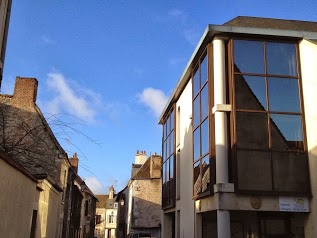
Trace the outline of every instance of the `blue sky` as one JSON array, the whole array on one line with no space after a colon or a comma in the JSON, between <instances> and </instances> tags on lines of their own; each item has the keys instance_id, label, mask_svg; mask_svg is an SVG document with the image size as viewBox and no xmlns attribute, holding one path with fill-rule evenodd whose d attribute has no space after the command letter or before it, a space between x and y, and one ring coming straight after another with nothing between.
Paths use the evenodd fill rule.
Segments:
<instances>
[{"instance_id":1,"label":"blue sky","mask_svg":"<svg viewBox=\"0 0 317 238\"><path fill-rule=\"evenodd\" d=\"M80 162L79 174L90 186L95 193L108 193L109 186L113 184L117 192L124 188L129 178L136 150L146 150L148 156L156 152L161 155L161 126L157 125L158 118L166 102L177 83L200 37L208 24L221 24L239 15L317 21L317 2L305 0L301 1L287 0L274 1L236 0L210 1L200 0L193 1L175 0L171 1L137 0L58 0L13 0L2 87L2 93L12 94L16 76L38 78L39 88L37 102L43 112L49 119L52 114L65 123L64 127L55 129L59 141L71 157L73 153L77 152ZM81 132L77 134L71 127ZM60 131L66 128L67 133Z\"/></svg>"}]
</instances>

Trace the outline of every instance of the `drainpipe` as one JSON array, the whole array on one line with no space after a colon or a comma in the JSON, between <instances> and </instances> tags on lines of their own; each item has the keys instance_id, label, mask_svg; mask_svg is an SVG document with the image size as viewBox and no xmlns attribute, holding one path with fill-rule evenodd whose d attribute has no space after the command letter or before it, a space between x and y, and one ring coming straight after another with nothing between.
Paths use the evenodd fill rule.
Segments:
<instances>
[{"instance_id":1,"label":"drainpipe","mask_svg":"<svg viewBox=\"0 0 317 238\"><path fill-rule=\"evenodd\" d=\"M216 184L228 184L229 180L228 177L228 151L227 128L227 116L225 110L220 110L226 108L226 73L225 66L226 68L225 57L225 44L224 39L218 38L213 39L214 65L214 109L213 109L215 117L215 133L216 155ZM227 210L223 210L217 209L217 222L218 238L231 238L230 225L230 212Z\"/></svg>"}]
</instances>

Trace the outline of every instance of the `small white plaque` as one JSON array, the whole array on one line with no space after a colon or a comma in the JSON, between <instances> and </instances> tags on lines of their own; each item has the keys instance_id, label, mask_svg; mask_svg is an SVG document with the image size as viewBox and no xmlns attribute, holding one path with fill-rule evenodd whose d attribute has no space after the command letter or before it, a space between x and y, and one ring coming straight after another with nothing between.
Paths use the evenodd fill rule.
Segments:
<instances>
[{"instance_id":1,"label":"small white plaque","mask_svg":"<svg viewBox=\"0 0 317 238\"><path fill-rule=\"evenodd\" d=\"M279 197L279 207L280 211L293 212L309 212L309 207L308 198L304 197Z\"/></svg>"}]
</instances>

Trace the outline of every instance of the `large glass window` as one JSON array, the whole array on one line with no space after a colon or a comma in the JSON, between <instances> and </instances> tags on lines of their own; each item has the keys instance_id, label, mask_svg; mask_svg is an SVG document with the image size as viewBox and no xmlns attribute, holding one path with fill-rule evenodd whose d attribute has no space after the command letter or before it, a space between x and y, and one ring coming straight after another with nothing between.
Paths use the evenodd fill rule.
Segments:
<instances>
[{"instance_id":1,"label":"large glass window","mask_svg":"<svg viewBox=\"0 0 317 238\"><path fill-rule=\"evenodd\" d=\"M307 154L304 147L303 115L301 105L300 85L298 72L297 51L297 44L288 42L259 41L251 40L233 40L234 64L234 75L233 79L234 91L234 104L235 140L238 190L278 192L292 192L305 193L309 192L309 184Z\"/></svg>"},{"instance_id":2,"label":"large glass window","mask_svg":"<svg viewBox=\"0 0 317 238\"><path fill-rule=\"evenodd\" d=\"M209 100L208 77L208 63L207 56L208 55L204 54L193 72L193 124L193 190L193 194L195 197L200 195L206 192L210 192L210 172L209 147L210 143L209 138Z\"/></svg>"},{"instance_id":3,"label":"large glass window","mask_svg":"<svg viewBox=\"0 0 317 238\"><path fill-rule=\"evenodd\" d=\"M167 208L171 207L175 205L175 136L174 119L175 121L174 109L172 109L168 115L164 123L163 128L163 155L162 178L162 195L163 193L162 200L162 207Z\"/></svg>"}]
</instances>

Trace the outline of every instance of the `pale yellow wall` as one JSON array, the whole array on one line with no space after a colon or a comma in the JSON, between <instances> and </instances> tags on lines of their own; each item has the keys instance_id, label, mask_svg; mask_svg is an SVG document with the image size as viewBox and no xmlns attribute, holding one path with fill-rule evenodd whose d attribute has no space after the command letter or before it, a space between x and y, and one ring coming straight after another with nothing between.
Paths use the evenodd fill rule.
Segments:
<instances>
[{"instance_id":1,"label":"pale yellow wall","mask_svg":"<svg viewBox=\"0 0 317 238\"><path fill-rule=\"evenodd\" d=\"M300 44L300 51L301 69L302 81L304 100L305 106L304 106L306 122L307 139L309 156L310 175L311 183L311 187L313 196L310 202L310 207L311 211L305 227L305 237L317 237L317 229L316 225L317 217L317 172L316 174L317 165L317 108L316 104L317 100L317 45L306 40L303 40Z\"/></svg>"},{"instance_id":2,"label":"pale yellow wall","mask_svg":"<svg viewBox=\"0 0 317 238\"><path fill-rule=\"evenodd\" d=\"M106 220L104 219L106 219L105 215L106 213L106 209L104 208L96 208L96 215L101 215L101 220L102 222L100 224L96 224L95 229L95 236L98 238L104 238L105 236L105 224Z\"/></svg>"},{"instance_id":3,"label":"pale yellow wall","mask_svg":"<svg viewBox=\"0 0 317 238\"><path fill-rule=\"evenodd\" d=\"M176 150L180 149L179 160L180 164L179 173L180 171L179 177L180 195L180 199L176 201L177 203L176 209L179 209L181 214L179 224L180 237L185 238L190 238L194 237L194 202L192 199L192 168L193 164L192 159L192 128L191 124L192 106L192 84L190 80L176 104L176 114L179 106L180 108L179 129L180 130L179 134L180 136L179 145Z\"/></svg>"},{"instance_id":4,"label":"pale yellow wall","mask_svg":"<svg viewBox=\"0 0 317 238\"><path fill-rule=\"evenodd\" d=\"M38 212L37 226L36 233L36 238L53 238L58 237L58 221L60 213L60 208L61 194L46 180L42 180L39 185L43 191L40 192Z\"/></svg>"},{"instance_id":5,"label":"pale yellow wall","mask_svg":"<svg viewBox=\"0 0 317 238\"><path fill-rule=\"evenodd\" d=\"M5 234L5 238L24 238L30 236L31 225L33 209L36 209L36 200L38 191L36 189L36 182L33 181L25 175L11 166L1 159L0 160L0 187L2 191L0 197L0 217L2 218L0 224L0 237Z\"/></svg>"},{"instance_id":6,"label":"pale yellow wall","mask_svg":"<svg viewBox=\"0 0 317 238\"><path fill-rule=\"evenodd\" d=\"M117 209L107 209L106 212L105 222L106 221L105 227L108 229L108 228L110 229L114 229L116 228L117 214ZM113 211L114 214L113 223L109 223L109 214L110 216Z\"/></svg>"}]
</instances>

